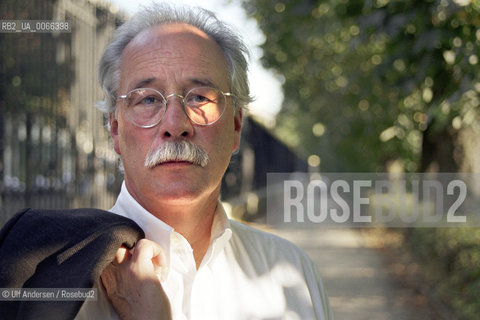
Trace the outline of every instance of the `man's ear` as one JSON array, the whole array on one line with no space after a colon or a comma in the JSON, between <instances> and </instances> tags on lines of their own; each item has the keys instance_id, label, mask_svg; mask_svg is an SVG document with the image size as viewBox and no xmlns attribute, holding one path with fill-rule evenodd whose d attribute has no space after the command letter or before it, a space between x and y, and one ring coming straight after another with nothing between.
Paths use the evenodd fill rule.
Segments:
<instances>
[{"instance_id":1,"label":"man's ear","mask_svg":"<svg viewBox=\"0 0 480 320\"><path fill-rule=\"evenodd\" d=\"M111 112L109 115L110 135L114 144L114 148L115 152L119 155L121 155L120 147L119 146L118 127L118 121L116 118L115 113Z\"/></svg>"},{"instance_id":2,"label":"man's ear","mask_svg":"<svg viewBox=\"0 0 480 320\"><path fill-rule=\"evenodd\" d=\"M233 151L237 151L240 145L241 137L242 126L243 116L243 111L241 107L236 111L234 118L234 144Z\"/></svg>"}]
</instances>

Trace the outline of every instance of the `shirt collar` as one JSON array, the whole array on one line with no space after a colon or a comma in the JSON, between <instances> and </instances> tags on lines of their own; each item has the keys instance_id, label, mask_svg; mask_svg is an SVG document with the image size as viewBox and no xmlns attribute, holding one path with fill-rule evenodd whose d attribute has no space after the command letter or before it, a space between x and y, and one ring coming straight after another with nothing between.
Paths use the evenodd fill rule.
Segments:
<instances>
[{"instance_id":1,"label":"shirt collar","mask_svg":"<svg viewBox=\"0 0 480 320\"><path fill-rule=\"evenodd\" d=\"M150 213L139 204L131 195L127 189L125 182L123 182L120 193L115 204L110 210L112 212L130 219L136 222L145 233L146 238L159 244L164 250L167 262L168 270L170 270L171 255L177 250L176 246L182 245L184 246L189 245L185 239L170 226ZM224 248L230 239L232 234L229 221L222 205L219 200L214 216L211 232L210 244L202 262L201 266L211 263ZM183 238L184 241L177 241Z\"/></svg>"},{"instance_id":2,"label":"shirt collar","mask_svg":"<svg viewBox=\"0 0 480 320\"><path fill-rule=\"evenodd\" d=\"M214 219L212 224L210 244L208 249L206 253L200 266L207 265L211 263L225 247L232 235L232 231L230 227L230 224L223 206L219 201L214 215Z\"/></svg>"}]
</instances>

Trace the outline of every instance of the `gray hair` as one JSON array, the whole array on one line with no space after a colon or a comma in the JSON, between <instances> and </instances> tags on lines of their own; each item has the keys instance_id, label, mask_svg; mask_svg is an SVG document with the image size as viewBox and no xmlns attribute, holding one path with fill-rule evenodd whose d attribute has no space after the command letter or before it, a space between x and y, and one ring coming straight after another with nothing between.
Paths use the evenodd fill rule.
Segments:
<instances>
[{"instance_id":1,"label":"gray hair","mask_svg":"<svg viewBox=\"0 0 480 320\"><path fill-rule=\"evenodd\" d=\"M119 88L120 76L120 58L123 51L130 41L139 33L144 30L158 25L172 23L184 23L195 27L204 32L219 45L223 52L227 63L229 73L230 89L235 96L233 100L235 108L245 108L248 103L252 101L250 94L247 74L249 53L246 46L240 37L231 28L221 21L210 11L197 7L179 6L163 3L154 3L149 7L145 7L117 29L111 42L102 55L99 66L99 80L105 95L105 99L96 105L103 113L112 113L116 111L117 92Z\"/></svg>"}]
</instances>

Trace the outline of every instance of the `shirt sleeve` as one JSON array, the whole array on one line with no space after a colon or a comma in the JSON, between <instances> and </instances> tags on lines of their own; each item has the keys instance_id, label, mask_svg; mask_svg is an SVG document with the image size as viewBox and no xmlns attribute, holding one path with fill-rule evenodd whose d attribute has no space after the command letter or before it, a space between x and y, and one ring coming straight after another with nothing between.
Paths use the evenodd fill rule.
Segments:
<instances>
[{"instance_id":1,"label":"shirt sleeve","mask_svg":"<svg viewBox=\"0 0 480 320\"><path fill-rule=\"evenodd\" d=\"M333 320L333 314L329 304L328 297L325 290L319 273L318 268L314 262L309 259L309 265L304 267L308 270L306 270L305 276L308 289L312 298L314 312L317 319Z\"/></svg>"},{"instance_id":2,"label":"shirt sleeve","mask_svg":"<svg viewBox=\"0 0 480 320\"><path fill-rule=\"evenodd\" d=\"M310 301L307 303L311 312L303 314L307 310L302 310L302 308L298 308L296 312L300 312L302 318L321 320L333 320L333 314L330 307L327 294L317 266L304 251L292 244L291 243L289 249L283 251L283 253L288 253L290 260L289 260L303 277L304 284L300 287L304 287L299 291L303 291L305 296L308 296ZM298 297L295 297L294 300L298 302Z\"/></svg>"}]
</instances>

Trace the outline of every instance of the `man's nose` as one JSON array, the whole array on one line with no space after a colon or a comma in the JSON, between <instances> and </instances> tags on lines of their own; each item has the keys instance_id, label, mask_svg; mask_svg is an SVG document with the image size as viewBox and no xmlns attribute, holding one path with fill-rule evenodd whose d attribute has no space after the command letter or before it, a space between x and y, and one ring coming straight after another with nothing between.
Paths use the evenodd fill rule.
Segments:
<instances>
[{"instance_id":1,"label":"man's nose","mask_svg":"<svg viewBox=\"0 0 480 320\"><path fill-rule=\"evenodd\" d=\"M164 117L160 125L161 127L161 133L164 138L178 138L182 137L185 138L193 135L193 127L192 123L186 114L184 109L183 102L183 97L179 95L174 94L167 96L167 106Z\"/></svg>"}]
</instances>

